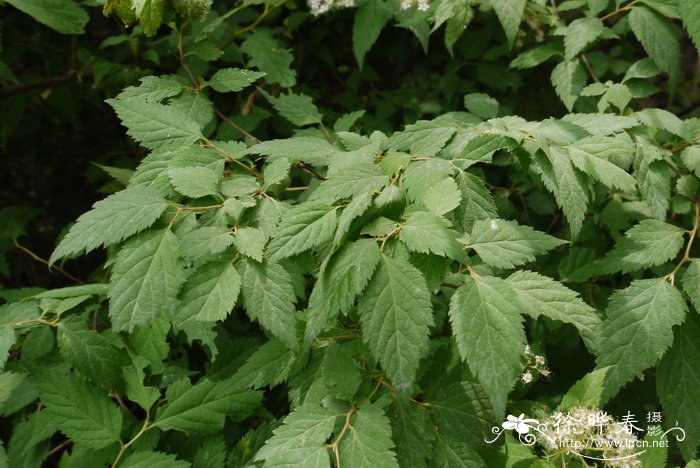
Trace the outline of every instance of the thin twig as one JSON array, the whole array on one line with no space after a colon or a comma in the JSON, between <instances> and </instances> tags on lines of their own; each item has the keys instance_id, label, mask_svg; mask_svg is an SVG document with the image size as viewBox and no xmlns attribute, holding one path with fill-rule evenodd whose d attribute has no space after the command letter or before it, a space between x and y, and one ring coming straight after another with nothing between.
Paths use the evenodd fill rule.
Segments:
<instances>
[{"instance_id":1,"label":"thin twig","mask_svg":"<svg viewBox=\"0 0 700 468\"><path fill-rule=\"evenodd\" d=\"M49 266L49 270L55 270L76 283L81 284L85 284L83 281L77 278L66 271L62 268L58 266L54 265L49 265L49 262L45 259L39 256L32 251L15 240L14 244L16 248L30 256L34 260Z\"/></svg>"}]
</instances>

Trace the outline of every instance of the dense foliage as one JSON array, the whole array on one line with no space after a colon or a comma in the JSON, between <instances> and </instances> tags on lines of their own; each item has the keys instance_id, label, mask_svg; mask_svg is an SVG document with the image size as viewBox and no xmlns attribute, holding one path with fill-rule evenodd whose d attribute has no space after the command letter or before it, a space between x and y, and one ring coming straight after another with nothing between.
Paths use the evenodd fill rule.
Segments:
<instances>
[{"instance_id":1,"label":"dense foliage","mask_svg":"<svg viewBox=\"0 0 700 468\"><path fill-rule=\"evenodd\" d=\"M693 0L339 0L214 2L197 0L0 0L2 43L0 61L0 142L5 152L0 233L0 419L0 466L125 467L341 466L345 467L498 466L699 466L700 426L700 250L694 242L700 223L700 133L696 45L700 46L700 2ZM524 428L533 419L550 422L566 413L577 421L600 418L602 439L669 442L638 453L623 447L575 452L553 442L560 434ZM596 437L590 427L580 427L577 438Z\"/></svg>"}]
</instances>

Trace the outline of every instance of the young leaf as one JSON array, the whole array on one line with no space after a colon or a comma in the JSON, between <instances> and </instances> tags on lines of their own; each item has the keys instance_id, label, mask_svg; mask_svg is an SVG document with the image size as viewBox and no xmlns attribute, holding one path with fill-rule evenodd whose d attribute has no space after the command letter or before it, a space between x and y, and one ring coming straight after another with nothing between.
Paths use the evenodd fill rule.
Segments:
<instances>
[{"instance_id":1,"label":"young leaf","mask_svg":"<svg viewBox=\"0 0 700 468\"><path fill-rule=\"evenodd\" d=\"M434 214L440 216L450 212L459 206L462 200L460 190L453 178L446 178L434 186L432 190L425 195L423 202L427 209Z\"/></svg>"},{"instance_id":2,"label":"young leaf","mask_svg":"<svg viewBox=\"0 0 700 468\"><path fill-rule=\"evenodd\" d=\"M394 12L390 4L382 0L366 1L356 12L353 25L353 34L352 38L354 54L361 69L362 68L365 55L376 41L381 31L392 16Z\"/></svg>"},{"instance_id":3,"label":"young leaf","mask_svg":"<svg viewBox=\"0 0 700 468\"><path fill-rule=\"evenodd\" d=\"M152 189L143 187L135 187L123 190L95 203L90 211L80 216L54 251L49 261L49 265L62 258L69 257L84 251L88 253L101 245L105 247L119 242L149 227L158 219L168 206L168 202L157 192Z\"/></svg>"},{"instance_id":4,"label":"young leaf","mask_svg":"<svg viewBox=\"0 0 700 468\"><path fill-rule=\"evenodd\" d=\"M337 216L335 208L320 202L307 202L289 209L277 229L276 235L271 241L267 250L272 260L280 260L314 248L319 247L332 239L335 232L337 221Z\"/></svg>"},{"instance_id":5,"label":"young leaf","mask_svg":"<svg viewBox=\"0 0 700 468\"><path fill-rule=\"evenodd\" d=\"M660 14L644 6L635 6L628 16L631 29L649 56L659 68L669 74L672 86L678 81L680 70L680 42L678 30Z\"/></svg>"},{"instance_id":6,"label":"young leaf","mask_svg":"<svg viewBox=\"0 0 700 468\"><path fill-rule=\"evenodd\" d=\"M199 434L212 433L222 430L226 416L231 414L241 419L251 413L260 403L263 395L257 391L241 390L237 381L233 378L217 382L206 379L201 380L193 385L186 379L179 380L169 386L166 394L167 404L158 408L155 419L152 425L164 430L177 430L192 434Z\"/></svg>"},{"instance_id":7,"label":"young leaf","mask_svg":"<svg viewBox=\"0 0 700 468\"><path fill-rule=\"evenodd\" d=\"M578 98L586 82L586 76L585 71L577 59L575 60L569 60L561 62L553 69L551 76L551 80L556 92L566 107L569 112L572 112L574 105Z\"/></svg>"},{"instance_id":8,"label":"young leaf","mask_svg":"<svg viewBox=\"0 0 700 468\"><path fill-rule=\"evenodd\" d=\"M291 68L291 63L294 57L289 50L281 47L277 41L268 30L262 29L257 29L254 34L249 34L241 46L240 50L251 57L249 65L257 68L266 74L264 79L269 83L278 83L283 87L290 87L296 84L296 71Z\"/></svg>"},{"instance_id":9,"label":"young leaf","mask_svg":"<svg viewBox=\"0 0 700 468\"><path fill-rule=\"evenodd\" d=\"M250 317L258 322L289 347L293 349L297 347L296 332L295 304L296 300L290 274L280 264L267 262L262 264L254 261L246 261L243 273L243 288L242 292L243 304Z\"/></svg>"},{"instance_id":10,"label":"young leaf","mask_svg":"<svg viewBox=\"0 0 700 468\"><path fill-rule=\"evenodd\" d=\"M341 199L348 198L368 192L379 190L389 183L389 178L381 172L380 168L369 160L349 157L339 162L334 162L330 167L326 178L311 195L311 199L320 200L331 203Z\"/></svg>"},{"instance_id":11,"label":"young leaf","mask_svg":"<svg viewBox=\"0 0 700 468\"><path fill-rule=\"evenodd\" d=\"M517 296L506 282L500 278L483 276L475 279L470 277L466 278L465 284L458 289L450 300L449 317L460 355L472 371L491 398L496 415L504 413L507 396L523 370L521 360L526 344L526 339L519 310L520 306Z\"/></svg>"},{"instance_id":12,"label":"young leaf","mask_svg":"<svg viewBox=\"0 0 700 468\"><path fill-rule=\"evenodd\" d=\"M116 404L110 400L106 392L102 392L76 375L67 374L54 370L45 370L40 373L36 374L36 385L39 391L42 403L47 407L47 411L63 433L75 441L93 449L102 448L120 441L122 424L122 415Z\"/></svg>"},{"instance_id":13,"label":"young leaf","mask_svg":"<svg viewBox=\"0 0 700 468\"><path fill-rule=\"evenodd\" d=\"M254 82L266 74L249 70L234 68L223 68L216 71L216 73L209 79L208 84L210 86L216 91L221 92L238 92L249 86Z\"/></svg>"},{"instance_id":14,"label":"young leaf","mask_svg":"<svg viewBox=\"0 0 700 468\"><path fill-rule=\"evenodd\" d=\"M604 32L604 24L599 18L580 18L571 22L567 27L564 41L565 47L565 59L569 61L573 59L588 46L596 40Z\"/></svg>"},{"instance_id":15,"label":"young leaf","mask_svg":"<svg viewBox=\"0 0 700 468\"><path fill-rule=\"evenodd\" d=\"M136 325L148 325L158 316L166 314L175 307L177 294L184 280L184 272L177 260L177 239L169 229L162 231L148 231L134 238L121 249L117 255L112 274L112 287L110 291L110 301L109 312L114 329L118 331L125 330L132 331Z\"/></svg>"},{"instance_id":16,"label":"young leaf","mask_svg":"<svg viewBox=\"0 0 700 468\"><path fill-rule=\"evenodd\" d=\"M663 407L665 420L674 422L685 431L685 440L679 444L685 459L689 459L695 456L700 440L700 430L695 423L700 417L700 402L697 397L700 391L700 350L697 339L700 334L700 322L696 314L691 313L680 327L675 330L673 345L665 355L657 367L657 391Z\"/></svg>"},{"instance_id":17,"label":"young leaf","mask_svg":"<svg viewBox=\"0 0 700 468\"><path fill-rule=\"evenodd\" d=\"M630 287L612 294L606 313L607 319L603 322L598 343L597 368L610 367L601 401L606 402L626 384L641 372L657 363L671 345L673 341L672 327L681 323L685 319L687 308L684 298L678 290L664 279L646 279L633 281Z\"/></svg>"},{"instance_id":18,"label":"young leaf","mask_svg":"<svg viewBox=\"0 0 700 468\"><path fill-rule=\"evenodd\" d=\"M153 150L168 146L184 146L192 144L203 138L199 124L194 120L188 117L182 112L170 106L133 99L127 100L111 99L106 102L112 106L126 128L129 135L146 147Z\"/></svg>"},{"instance_id":19,"label":"young leaf","mask_svg":"<svg viewBox=\"0 0 700 468\"><path fill-rule=\"evenodd\" d=\"M506 281L519 297L524 312L535 319L542 315L554 320L572 324L578 329L588 348L592 352L596 351L596 338L601 324L601 320L594 309L583 302L578 293L565 287L560 283L552 279L530 271L518 271L507 277Z\"/></svg>"},{"instance_id":20,"label":"young leaf","mask_svg":"<svg viewBox=\"0 0 700 468\"><path fill-rule=\"evenodd\" d=\"M527 0L498 0L490 2L505 32L509 48L512 48L516 38L523 15Z\"/></svg>"},{"instance_id":21,"label":"young leaf","mask_svg":"<svg viewBox=\"0 0 700 468\"><path fill-rule=\"evenodd\" d=\"M422 273L405 260L382 255L378 268L364 293L359 300L358 307L362 320L363 338L368 344L374 356L377 357L393 385L401 391L406 391L414 381L420 358L427 352L429 337L429 326L433 325L432 308L429 292Z\"/></svg>"},{"instance_id":22,"label":"young leaf","mask_svg":"<svg viewBox=\"0 0 700 468\"><path fill-rule=\"evenodd\" d=\"M369 404L362 407L352 416L348 430L340 443L339 450L341 462L353 467L364 468L398 468L399 466L396 460L396 456L392 449L394 444L391 438L391 429L389 421L379 406Z\"/></svg>"},{"instance_id":23,"label":"young leaf","mask_svg":"<svg viewBox=\"0 0 700 468\"><path fill-rule=\"evenodd\" d=\"M238 229L234 238L233 243L237 250L242 254L259 262L263 262L263 252L268 239L267 235L259 229L250 227L243 227Z\"/></svg>"},{"instance_id":24,"label":"young leaf","mask_svg":"<svg viewBox=\"0 0 700 468\"><path fill-rule=\"evenodd\" d=\"M322 116L309 96L301 94L288 93L290 94L282 94L278 97L266 96L278 113L296 126L302 126L322 124Z\"/></svg>"},{"instance_id":25,"label":"young leaf","mask_svg":"<svg viewBox=\"0 0 700 468\"><path fill-rule=\"evenodd\" d=\"M511 268L535 260L535 256L545 253L549 250L566 243L565 241L535 230L527 226L522 226L512 221L493 219L476 221L473 226L470 239L467 246L475 250L486 264L499 268Z\"/></svg>"}]
</instances>

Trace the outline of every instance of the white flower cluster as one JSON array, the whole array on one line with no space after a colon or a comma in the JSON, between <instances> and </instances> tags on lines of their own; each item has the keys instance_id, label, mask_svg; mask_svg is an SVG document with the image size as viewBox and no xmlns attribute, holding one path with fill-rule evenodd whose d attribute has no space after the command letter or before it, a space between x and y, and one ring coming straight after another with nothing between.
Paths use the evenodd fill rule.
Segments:
<instances>
[{"instance_id":1,"label":"white flower cluster","mask_svg":"<svg viewBox=\"0 0 700 468\"><path fill-rule=\"evenodd\" d=\"M535 355L531 350L529 345L526 345L524 353L524 365L525 369L521 377L521 382L526 385L532 382L535 378L537 376L549 377L551 373L547 366L546 358L542 355Z\"/></svg>"},{"instance_id":2,"label":"white flower cluster","mask_svg":"<svg viewBox=\"0 0 700 468\"><path fill-rule=\"evenodd\" d=\"M597 458L606 460L605 466L619 468L636 468L641 466L640 460L635 456L637 443L637 438L629 425L616 420L610 415L599 409L591 409L583 407L573 407L566 413L556 412L538 426L541 432L537 439L547 451L554 452L572 450L578 453L584 453L588 451L595 451Z\"/></svg>"},{"instance_id":3,"label":"white flower cluster","mask_svg":"<svg viewBox=\"0 0 700 468\"><path fill-rule=\"evenodd\" d=\"M354 0L307 0L308 7L313 15L316 16L326 13L332 9L343 8L349 8L355 6Z\"/></svg>"},{"instance_id":4,"label":"white flower cluster","mask_svg":"<svg viewBox=\"0 0 700 468\"><path fill-rule=\"evenodd\" d=\"M401 5L401 10L406 10L412 8L416 6L418 10L423 12L428 11L430 5L429 4L428 0L402 0Z\"/></svg>"}]
</instances>

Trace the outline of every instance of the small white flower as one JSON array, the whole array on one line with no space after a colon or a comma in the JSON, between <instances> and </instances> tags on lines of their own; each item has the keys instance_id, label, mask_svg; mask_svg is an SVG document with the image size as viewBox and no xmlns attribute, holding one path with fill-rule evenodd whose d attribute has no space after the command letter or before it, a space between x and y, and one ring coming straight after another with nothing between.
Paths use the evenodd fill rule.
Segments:
<instances>
[{"instance_id":1,"label":"small white flower","mask_svg":"<svg viewBox=\"0 0 700 468\"><path fill-rule=\"evenodd\" d=\"M544 366L546 363L544 356L538 355L535 356L535 361L537 365Z\"/></svg>"},{"instance_id":2,"label":"small white flower","mask_svg":"<svg viewBox=\"0 0 700 468\"><path fill-rule=\"evenodd\" d=\"M532 373L528 370L522 375L521 380L523 384L527 384L533 381L533 377Z\"/></svg>"},{"instance_id":3,"label":"small white flower","mask_svg":"<svg viewBox=\"0 0 700 468\"><path fill-rule=\"evenodd\" d=\"M507 415L507 421L502 423L502 427L507 430L511 430L515 429L519 434L526 434L529 432L530 426L539 424L539 421L534 419L524 419L524 414L522 414L516 418L516 417L512 415Z\"/></svg>"}]
</instances>

